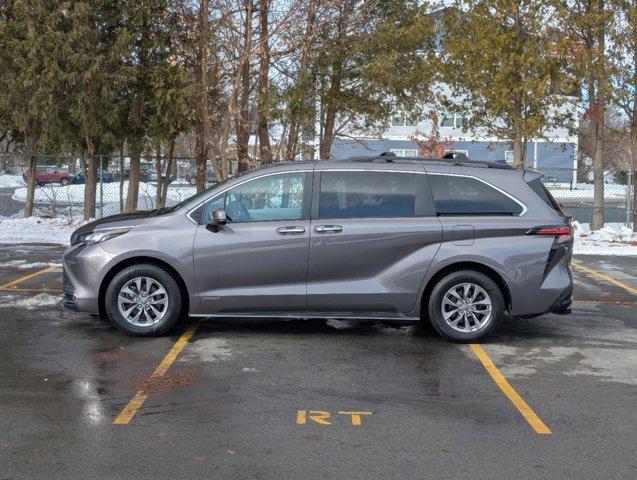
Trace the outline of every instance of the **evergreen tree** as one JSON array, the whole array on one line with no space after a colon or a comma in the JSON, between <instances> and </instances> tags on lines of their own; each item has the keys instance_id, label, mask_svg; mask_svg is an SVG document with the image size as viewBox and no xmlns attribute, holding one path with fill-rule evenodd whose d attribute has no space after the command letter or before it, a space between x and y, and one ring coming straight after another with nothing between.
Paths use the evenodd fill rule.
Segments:
<instances>
[{"instance_id":1,"label":"evergreen tree","mask_svg":"<svg viewBox=\"0 0 637 480\"><path fill-rule=\"evenodd\" d=\"M442 81L451 88L451 98L462 100L449 102L449 109L462 114L466 119L464 128L483 132L487 135L509 140L513 146L515 167L522 167L525 163L526 146L529 139L545 137L552 127L562 126L569 114L559 107L565 102L562 94L568 86L564 73L564 59L561 53L561 40L551 21L552 10L547 0L457 0L444 16L441 63Z\"/></svg>"},{"instance_id":2,"label":"evergreen tree","mask_svg":"<svg viewBox=\"0 0 637 480\"><path fill-rule=\"evenodd\" d=\"M605 139L605 126L604 122L607 106L615 88L612 79L616 70L612 53L608 48L608 40L615 27L613 5L603 0L559 0L557 13L561 30L568 41L570 73L581 86L586 103L583 121L589 122L594 151L592 160L594 189L593 207L591 229L596 230L604 227L604 173L603 154Z\"/></svg>"},{"instance_id":3,"label":"evergreen tree","mask_svg":"<svg viewBox=\"0 0 637 480\"><path fill-rule=\"evenodd\" d=\"M27 218L33 214L36 170L38 155L44 151L55 152L60 150L67 123L65 112L67 99L63 74L64 60L63 54L70 25L64 7L66 2L55 0L8 0L0 3L0 64L2 73L0 77L0 110L7 123L20 135L29 158L29 172L26 203L24 213Z\"/></svg>"},{"instance_id":4,"label":"evergreen tree","mask_svg":"<svg viewBox=\"0 0 637 480\"><path fill-rule=\"evenodd\" d=\"M99 155L109 155L118 144L121 131L122 94L128 80L129 70L122 58L129 47L126 38L116 35L122 16L120 1L82 0L73 2L69 5L66 14L70 24L65 51L64 76L68 93L68 114L70 122L70 129L67 133L69 142L76 150L86 156L84 163L85 177L84 200L84 219L95 218L96 202L96 187Z\"/></svg>"}]
</instances>

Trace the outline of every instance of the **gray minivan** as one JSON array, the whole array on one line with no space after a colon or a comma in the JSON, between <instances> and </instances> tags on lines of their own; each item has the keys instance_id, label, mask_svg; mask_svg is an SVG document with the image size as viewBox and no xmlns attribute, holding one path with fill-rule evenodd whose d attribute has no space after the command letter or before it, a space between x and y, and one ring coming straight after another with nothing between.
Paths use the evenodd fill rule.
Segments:
<instances>
[{"instance_id":1,"label":"gray minivan","mask_svg":"<svg viewBox=\"0 0 637 480\"><path fill-rule=\"evenodd\" d=\"M83 226L72 234L70 248L64 253L64 305L75 310L107 316L116 327L131 335L163 335L185 316L200 317L336 318L429 321L439 334L453 341L475 341L491 333L506 313L524 318L549 312L570 313L572 289L571 255L573 238L568 218L541 182L541 174L513 169L505 165L473 161L409 159L385 156L344 160L275 164L226 180L170 208L110 216Z\"/></svg>"}]
</instances>

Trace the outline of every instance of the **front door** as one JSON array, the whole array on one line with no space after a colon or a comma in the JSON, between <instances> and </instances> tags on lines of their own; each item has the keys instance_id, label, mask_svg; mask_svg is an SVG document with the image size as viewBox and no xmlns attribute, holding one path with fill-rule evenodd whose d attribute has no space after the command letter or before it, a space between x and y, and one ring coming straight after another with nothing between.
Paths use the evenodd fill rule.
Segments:
<instances>
[{"instance_id":1,"label":"front door","mask_svg":"<svg viewBox=\"0 0 637 480\"><path fill-rule=\"evenodd\" d=\"M361 169L329 169L316 172L314 201L319 204L313 208L308 279L308 310L326 313L333 312L343 315L364 313L390 317L409 316L416 306L419 290L428 268L440 245L442 234L441 224L435 215L424 170L419 166L414 166L412 172L399 172L378 166L379 170Z\"/></svg>"},{"instance_id":2,"label":"front door","mask_svg":"<svg viewBox=\"0 0 637 480\"><path fill-rule=\"evenodd\" d=\"M204 313L302 311L306 310L306 289L310 231L309 210L312 172L308 171L290 171L257 177L235 186L210 200L204 206L201 225L197 228L194 246L194 262L198 288ZM215 232L207 230L205 224L210 212L224 208L228 219L228 223Z\"/></svg>"}]
</instances>

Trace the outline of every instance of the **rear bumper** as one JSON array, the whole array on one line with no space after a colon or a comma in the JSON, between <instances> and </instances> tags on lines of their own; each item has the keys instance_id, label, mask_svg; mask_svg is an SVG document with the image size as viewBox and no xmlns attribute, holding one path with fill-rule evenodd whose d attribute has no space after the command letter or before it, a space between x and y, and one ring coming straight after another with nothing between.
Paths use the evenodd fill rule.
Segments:
<instances>
[{"instance_id":1,"label":"rear bumper","mask_svg":"<svg viewBox=\"0 0 637 480\"><path fill-rule=\"evenodd\" d=\"M573 288L571 284L563 293L562 293L549 309L549 313L562 314L571 314L572 296Z\"/></svg>"}]
</instances>

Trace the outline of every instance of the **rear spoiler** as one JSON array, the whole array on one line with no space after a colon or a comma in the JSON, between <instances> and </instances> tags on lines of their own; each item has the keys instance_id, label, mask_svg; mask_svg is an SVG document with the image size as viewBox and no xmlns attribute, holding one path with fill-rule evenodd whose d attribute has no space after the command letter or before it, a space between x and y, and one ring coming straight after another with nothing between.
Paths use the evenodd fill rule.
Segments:
<instances>
[{"instance_id":1,"label":"rear spoiler","mask_svg":"<svg viewBox=\"0 0 637 480\"><path fill-rule=\"evenodd\" d=\"M544 174L542 173L526 170L525 169L523 176L524 181L527 183L532 182L530 181L536 180L544 176Z\"/></svg>"}]
</instances>

